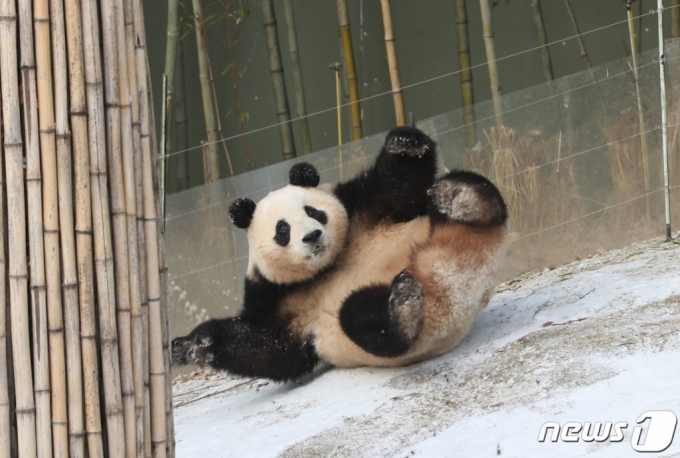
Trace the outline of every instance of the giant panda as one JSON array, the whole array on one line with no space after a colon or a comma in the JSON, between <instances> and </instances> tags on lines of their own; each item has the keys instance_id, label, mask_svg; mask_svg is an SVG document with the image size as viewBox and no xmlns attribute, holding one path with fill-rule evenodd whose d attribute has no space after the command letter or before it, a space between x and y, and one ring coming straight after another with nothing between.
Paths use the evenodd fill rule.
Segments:
<instances>
[{"instance_id":1,"label":"giant panda","mask_svg":"<svg viewBox=\"0 0 680 458\"><path fill-rule=\"evenodd\" d=\"M297 164L290 170L290 184L256 203L246 198L237 199L229 208L233 224L248 231L249 259L242 312L236 317L209 320L196 327L189 335L172 340L173 365L204 364L239 375L285 381L309 374L320 360L340 367L408 365L447 352L459 342L494 293L496 276L506 243L508 218L505 204L499 191L489 180L469 171L453 171L436 180L436 144L418 128L398 127L390 132L373 166L355 178L332 187L319 186L319 173L309 164Z\"/></svg>"}]
</instances>

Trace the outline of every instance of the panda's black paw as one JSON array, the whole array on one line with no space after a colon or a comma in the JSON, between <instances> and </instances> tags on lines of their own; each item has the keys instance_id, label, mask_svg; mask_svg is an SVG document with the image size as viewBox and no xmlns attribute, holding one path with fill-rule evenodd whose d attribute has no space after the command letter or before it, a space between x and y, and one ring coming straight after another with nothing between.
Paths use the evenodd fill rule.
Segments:
<instances>
[{"instance_id":1,"label":"panda's black paw","mask_svg":"<svg viewBox=\"0 0 680 458\"><path fill-rule=\"evenodd\" d=\"M424 297L422 285L411 273L407 268L396 276L392 284L391 293L389 297L389 312L396 329L402 338L411 345L419 336L423 320L423 307Z\"/></svg>"},{"instance_id":2,"label":"panda's black paw","mask_svg":"<svg viewBox=\"0 0 680 458\"><path fill-rule=\"evenodd\" d=\"M446 175L436 182L427 192L437 213L447 219L457 222L477 227L494 227L504 224L507 219L507 210L500 192L489 180L475 173L466 171L454 171Z\"/></svg>"},{"instance_id":3,"label":"panda's black paw","mask_svg":"<svg viewBox=\"0 0 680 458\"><path fill-rule=\"evenodd\" d=\"M178 367L190 364L207 365L214 361L214 354L212 350L212 338L206 334L200 333L187 336L175 338L172 342L172 365Z\"/></svg>"},{"instance_id":4,"label":"panda's black paw","mask_svg":"<svg viewBox=\"0 0 680 458\"><path fill-rule=\"evenodd\" d=\"M420 158L429 153L433 152L435 149L434 141L417 128L406 126L402 126L394 129L388 133L385 142L385 149L388 153L401 156L416 157Z\"/></svg>"}]
</instances>

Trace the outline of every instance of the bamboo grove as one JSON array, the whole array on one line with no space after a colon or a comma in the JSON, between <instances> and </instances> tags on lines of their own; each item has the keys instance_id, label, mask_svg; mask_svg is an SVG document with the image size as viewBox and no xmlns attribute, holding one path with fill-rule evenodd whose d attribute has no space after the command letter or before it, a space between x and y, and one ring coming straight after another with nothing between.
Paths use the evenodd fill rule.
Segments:
<instances>
[{"instance_id":1,"label":"bamboo grove","mask_svg":"<svg viewBox=\"0 0 680 458\"><path fill-rule=\"evenodd\" d=\"M0 457L170 457L174 456L168 344L168 327L162 226L158 224L159 202L154 121L142 4L142 0L0 0L0 84L2 133L0 171L0 298L5 302L0 308Z\"/></svg>"}]
</instances>

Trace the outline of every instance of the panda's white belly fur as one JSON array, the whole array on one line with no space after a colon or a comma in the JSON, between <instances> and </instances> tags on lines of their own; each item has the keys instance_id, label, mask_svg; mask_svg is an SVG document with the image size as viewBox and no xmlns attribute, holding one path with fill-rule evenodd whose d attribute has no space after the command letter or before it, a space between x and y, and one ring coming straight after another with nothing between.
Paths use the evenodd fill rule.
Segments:
<instances>
[{"instance_id":1,"label":"panda's white belly fur","mask_svg":"<svg viewBox=\"0 0 680 458\"><path fill-rule=\"evenodd\" d=\"M432 232L429 217L421 217L407 223L380 225L368 231L362 223L354 222L348 235L350 242L344 251L334 272L314 284L294 291L284 299L282 312L293 318L292 332L313 337L317 351L322 359L340 367L375 366L399 366L413 363L448 351L465 335L475 318L488 302L495 287L498 262L501 257L507 230L503 227L483 231L461 225L438 228ZM424 286L423 325L418 340L406 354L395 358L380 357L366 352L346 336L340 325L339 314L342 304L351 293L362 287L377 284L391 285L395 276L408 267Z\"/></svg>"}]
</instances>

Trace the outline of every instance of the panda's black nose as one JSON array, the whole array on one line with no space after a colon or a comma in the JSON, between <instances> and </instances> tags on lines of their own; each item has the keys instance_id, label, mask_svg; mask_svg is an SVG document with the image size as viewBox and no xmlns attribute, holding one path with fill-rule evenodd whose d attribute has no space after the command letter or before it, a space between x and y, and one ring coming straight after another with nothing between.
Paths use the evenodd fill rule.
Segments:
<instances>
[{"instance_id":1,"label":"panda's black nose","mask_svg":"<svg viewBox=\"0 0 680 458\"><path fill-rule=\"evenodd\" d=\"M322 235L322 231L318 229L317 229L306 234L302 239L303 242L311 244L316 243Z\"/></svg>"}]
</instances>

